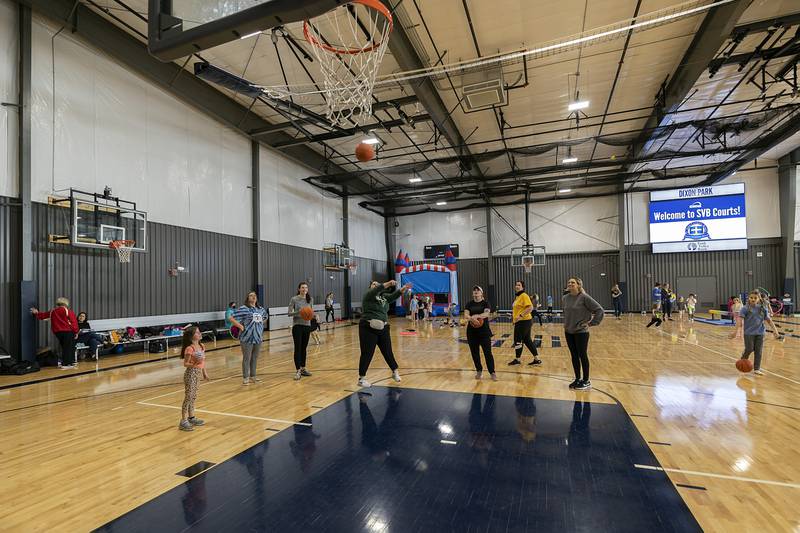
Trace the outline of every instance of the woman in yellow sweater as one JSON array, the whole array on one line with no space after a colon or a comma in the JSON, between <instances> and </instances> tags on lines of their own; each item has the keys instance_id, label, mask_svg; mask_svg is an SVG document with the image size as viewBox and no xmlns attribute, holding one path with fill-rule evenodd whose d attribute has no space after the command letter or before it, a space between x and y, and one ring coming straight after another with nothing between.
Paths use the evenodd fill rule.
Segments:
<instances>
[{"instance_id":1,"label":"woman in yellow sweater","mask_svg":"<svg viewBox=\"0 0 800 533\"><path fill-rule=\"evenodd\" d=\"M523 281L519 280L515 282L515 289L516 297L513 304L512 311L512 321L514 325L514 336L515 358L507 364L510 365L517 365L521 364L521 356L523 351L523 347L527 347L533 356L533 360L529 365L537 366L542 364L541 360L538 356L538 352L534 343L531 337L533 304L531 299L525 291L525 285Z\"/></svg>"}]
</instances>

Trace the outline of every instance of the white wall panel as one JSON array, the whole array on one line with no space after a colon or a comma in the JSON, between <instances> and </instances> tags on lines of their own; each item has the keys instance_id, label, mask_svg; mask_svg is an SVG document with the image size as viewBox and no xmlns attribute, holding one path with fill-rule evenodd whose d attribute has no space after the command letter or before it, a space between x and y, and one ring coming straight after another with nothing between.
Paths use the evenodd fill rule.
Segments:
<instances>
[{"instance_id":1,"label":"white wall panel","mask_svg":"<svg viewBox=\"0 0 800 533\"><path fill-rule=\"evenodd\" d=\"M650 242L649 237L649 192L635 192L626 195L626 244L630 245L637 244L647 244Z\"/></svg>"},{"instance_id":2,"label":"white wall panel","mask_svg":"<svg viewBox=\"0 0 800 533\"><path fill-rule=\"evenodd\" d=\"M545 246L548 254L612 250L618 248L618 199L614 196L596 198L568 199L530 204L530 231L529 236L531 244ZM525 228L525 205L516 205L498 208L497 211L502 218L495 213L493 220L493 254L498 255L509 255L512 248L521 246L524 242Z\"/></svg>"},{"instance_id":3,"label":"white wall panel","mask_svg":"<svg viewBox=\"0 0 800 533\"><path fill-rule=\"evenodd\" d=\"M16 104L18 100L17 74L18 70L18 50L17 27L18 11L16 5L5 0L0 0L0 102ZM18 181L17 177L18 167L18 115L17 108L10 106L0 106L0 196L9 196L13 197L18 195Z\"/></svg>"},{"instance_id":4,"label":"white wall panel","mask_svg":"<svg viewBox=\"0 0 800 533\"><path fill-rule=\"evenodd\" d=\"M50 45L57 28L39 18L35 18L33 36L33 94L32 98L33 146L33 200L43 202L55 190L73 188L100 193L107 184L113 189L114 195L136 202L140 209L147 211L150 220L174 225L242 236L251 236L250 144L247 139L148 83L104 55L64 32L54 39L54 55Z\"/></svg>"},{"instance_id":5,"label":"white wall panel","mask_svg":"<svg viewBox=\"0 0 800 533\"><path fill-rule=\"evenodd\" d=\"M759 160L759 166L772 167L774 168L755 169L738 172L734 175L720 182L720 184L731 183L745 183L745 204L747 223L747 234L749 239L781 237L780 222L780 212L777 161Z\"/></svg>"},{"instance_id":6,"label":"white wall panel","mask_svg":"<svg viewBox=\"0 0 800 533\"><path fill-rule=\"evenodd\" d=\"M325 243L337 243L342 241L342 225L341 199L323 197L317 189L302 180L310 175L312 171L276 152L262 147L260 153L261 188L260 195L262 240L321 250Z\"/></svg>"},{"instance_id":7,"label":"white wall panel","mask_svg":"<svg viewBox=\"0 0 800 533\"><path fill-rule=\"evenodd\" d=\"M384 220L381 216L358 206L358 199L349 199L349 235L350 247L354 249L356 256L384 261L387 260L385 239Z\"/></svg>"},{"instance_id":8,"label":"white wall panel","mask_svg":"<svg viewBox=\"0 0 800 533\"><path fill-rule=\"evenodd\" d=\"M397 240L397 246L410 255L413 260L421 260L424 256L424 246L434 244L459 244L459 258L474 258L487 257L485 209L476 209L446 213L436 213L436 212L398 217L399 226L396 230L399 236Z\"/></svg>"}]
</instances>

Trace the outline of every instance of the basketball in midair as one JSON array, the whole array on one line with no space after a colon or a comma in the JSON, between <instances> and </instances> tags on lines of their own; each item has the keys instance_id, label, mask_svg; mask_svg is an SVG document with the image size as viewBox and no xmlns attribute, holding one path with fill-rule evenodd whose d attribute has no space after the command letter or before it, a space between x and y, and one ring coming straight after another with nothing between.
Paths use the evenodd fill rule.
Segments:
<instances>
[{"instance_id":1,"label":"basketball in midair","mask_svg":"<svg viewBox=\"0 0 800 533\"><path fill-rule=\"evenodd\" d=\"M309 306L300 309L299 314L300 318L303 320L309 321L313 319L314 315L313 309Z\"/></svg>"},{"instance_id":2,"label":"basketball in midair","mask_svg":"<svg viewBox=\"0 0 800 533\"><path fill-rule=\"evenodd\" d=\"M749 372L753 370L753 364L750 360L746 359L740 359L736 361L736 368L741 372L745 373Z\"/></svg>"},{"instance_id":3,"label":"basketball in midair","mask_svg":"<svg viewBox=\"0 0 800 533\"><path fill-rule=\"evenodd\" d=\"M355 151L355 155L357 159L361 162L367 162L372 160L375 156L375 151L372 145L362 142L357 145Z\"/></svg>"}]
</instances>

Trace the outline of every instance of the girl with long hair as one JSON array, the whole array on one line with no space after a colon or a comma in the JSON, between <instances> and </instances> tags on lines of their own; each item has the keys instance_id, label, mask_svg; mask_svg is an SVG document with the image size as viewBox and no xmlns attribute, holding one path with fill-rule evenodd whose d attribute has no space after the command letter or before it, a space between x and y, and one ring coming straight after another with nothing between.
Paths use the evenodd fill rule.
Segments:
<instances>
[{"instance_id":1,"label":"girl with long hair","mask_svg":"<svg viewBox=\"0 0 800 533\"><path fill-rule=\"evenodd\" d=\"M185 431L193 431L195 426L203 425L204 421L193 416L198 387L199 378L209 381L209 376L205 369L205 348L201 341L202 335L200 330L196 325L185 328L182 339L181 354L183 359L184 373L185 396L182 407L182 416L178 429Z\"/></svg>"},{"instance_id":2,"label":"girl with long hair","mask_svg":"<svg viewBox=\"0 0 800 533\"><path fill-rule=\"evenodd\" d=\"M293 318L292 334L294 345L294 360L296 371L294 379L299 380L303 377L307 377L313 375L306 369L307 349L312 330L311 320L306 320L301 317L300 310L306 307L310 307L313 313L313 300L309 292L309 287L307 282L302 282L298 284L296 295L290 299L288 310L288 316Z\"/></svg>"}]
</instances>

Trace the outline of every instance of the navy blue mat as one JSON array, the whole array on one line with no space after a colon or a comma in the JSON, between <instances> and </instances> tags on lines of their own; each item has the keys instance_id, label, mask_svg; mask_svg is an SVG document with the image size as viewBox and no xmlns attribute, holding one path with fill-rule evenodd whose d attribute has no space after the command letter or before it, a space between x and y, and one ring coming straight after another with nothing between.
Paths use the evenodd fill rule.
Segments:
<instances>
[{"instance_id":1,"label":"navy blue mat","mask_svg":"<svg viewBox=\"0 0 800 533\"><path fill-rule=\"evenodd\" d=\"M620 405L379 387L372 387L370 396L355 393L306 419L313 427L295 425L201 474L102 527L99 531L204 531L349 532L506 532L629 531L633 532L700 531L699 526L664 472L634 468L634 464L657 465L656 459ZM205 428L199 428L191 435L201 447Z\"/></svg>"}]
</instances>

